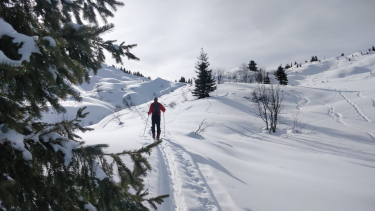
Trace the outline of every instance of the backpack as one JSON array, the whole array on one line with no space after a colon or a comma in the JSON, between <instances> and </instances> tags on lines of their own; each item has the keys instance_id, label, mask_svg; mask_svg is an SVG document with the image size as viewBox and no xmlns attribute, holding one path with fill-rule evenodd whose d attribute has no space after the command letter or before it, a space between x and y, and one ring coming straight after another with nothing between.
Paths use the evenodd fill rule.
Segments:
<instances>
[{"instance_id":1,"label":"backpack","mask_svg":"<svg viewBox=\"0 0 375 211\"><path fill-rule=\"evenodd\" d=\"M156 102L157 103L153 103L153 111L152 115L160 115L160 104Z\"/></svg>"}]
</instances>

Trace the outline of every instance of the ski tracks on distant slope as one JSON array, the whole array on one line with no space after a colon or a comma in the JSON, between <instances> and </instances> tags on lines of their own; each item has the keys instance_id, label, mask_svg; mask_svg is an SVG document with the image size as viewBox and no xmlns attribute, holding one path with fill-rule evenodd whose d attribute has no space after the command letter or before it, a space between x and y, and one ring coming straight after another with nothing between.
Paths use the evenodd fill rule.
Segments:
<instances>
[{"instance_id":1,"label":"ski tracks on distant slope","mask_svg":"<svg viewBox=\"0 0 375 211\"><path fill-rule=\"evenodd\" d=\"M336 90L346 101L347 102L351 105L354 109L365 121L369 122L373 121L369 119L360 109L360 108L340 91L336 89Z\"/></svg>"},{"instance_id":2,"label":"ski tracks on distant slope","mask_svg":"<svg viewBox=\"0 0 375 211\"><path fill-rule=\"evenodd\" d=\"M361 95L362 92L358 92L357 96L361 98L365 98L373 100L372 101L372 106L375 107L375 99L373 99L368 97L362 96L362 93Z\"/></svg>"},{"instance_id":3,"label":"ski tracks on distant slope","mask_svg":"<svg viewBox=\"0 0 375 211\"><path fill-rule=\"evenodd\" d=\"M296 108L299 110L303 107L307 105L310 101L307 97L300 97L300 96L296 94L295 96L298 98L303 98L303 102L299 103L298 102Z\"/></svg>"},{"instance_id":4,"label":"ski tracks on distant slope","mask_svg":"<svg viewBox=\"0 0 375 211\"><path fill-rule=\"evenodd\" d=\"M165 163L167 173L170 180L170 186L175 208L176 211L188 210L189 206L196 205L197 207L193 210L208 211L217 211L221 209L214 195L205 180L197 164L185 149L180 145L168 139L163 139L163 142L159 146L162 157Z\"/></svg>"},{"instance_id":5,"label":"ski tracks on distant slope","mask_svg":"<svg viewBox=\"0 0 375 211\"><path fill-rule=\"evenodd\" d=\"M341 113L337 112L336 112L334 107L328 104L329 100L327 103L321 102L323 104L329 109L328 114L330 116L334 119L339 123L345 126L347 126L361 130L367 134L375 141L375 133L372 131L364 128L355 124L350 124L344 121L343 120L343 116ZM353 106L359 115L368 122L371 122L371 120L366 117L358 107L358 106L351 101L345 96L342 92L335 89L345 100L347 102L352 106Z\"/></svg>"},{"instance_id":6,"label":"ski tracks on distant slope","mask_svg":"<svg viewBox=\"0 0 375 211\"><path fill-rule=\"evenodd\" d=\"M328 111L328 115L332 117L334 119L339 123L345 126L349 126L348 125L347 123L343 121L343 115L341 113L337 112L336 112L334 107L326 103L322 102L320 102L324 105L329 109Z\"/></svg>"}]
</instances>

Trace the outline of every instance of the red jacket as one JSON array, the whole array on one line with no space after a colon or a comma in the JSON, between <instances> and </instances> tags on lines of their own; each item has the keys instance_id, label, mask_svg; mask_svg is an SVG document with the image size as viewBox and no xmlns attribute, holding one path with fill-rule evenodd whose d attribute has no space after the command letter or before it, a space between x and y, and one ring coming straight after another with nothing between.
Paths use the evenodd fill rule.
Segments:
<instances>
[{"instance_id":1,"label":"red jacket","mask_svg":"<svg viewBox=\"0 0 375 211\"><path fill-rule=\"evenodd\" d=\"M153 111L153 104L156 102L153 103L151 104L149 110L148 115L150 115ZM157 102L155 103L158 103L160 107L161 112L162 110L164 113L166 109L165 109L163 105ZM159 115L160 117L160 112Z\"/></svg>"}]
</instances>

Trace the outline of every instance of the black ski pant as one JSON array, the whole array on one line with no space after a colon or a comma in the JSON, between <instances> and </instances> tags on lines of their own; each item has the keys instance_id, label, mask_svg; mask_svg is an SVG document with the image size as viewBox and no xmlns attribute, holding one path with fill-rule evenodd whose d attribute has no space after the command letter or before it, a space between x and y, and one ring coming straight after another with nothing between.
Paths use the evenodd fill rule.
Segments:
<instances>
[{"instance_id":1,"label":"black ski pant","mask_svg":"<svg viewBox=\"0 0 375 211\"><path fill-rule=\"evenodd\" d=\"M159 135L161 131L160 126L161 117L158 115L152 115L152 125L151 127L152 133L155 133L155 123L157 127L157 132Z\"/></svg>"}]
</instances>

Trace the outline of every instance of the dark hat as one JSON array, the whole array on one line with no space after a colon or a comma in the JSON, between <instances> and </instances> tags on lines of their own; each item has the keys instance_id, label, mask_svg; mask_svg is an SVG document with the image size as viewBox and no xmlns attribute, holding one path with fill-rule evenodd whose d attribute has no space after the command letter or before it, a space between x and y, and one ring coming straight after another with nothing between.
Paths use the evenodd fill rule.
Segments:
<instances>
[{"instance_id":1,"label":"dark hat","mask_svg":"<svg viewBox=\"0 0 375 211\"><path fill-rule=\"evenodd\" d=\"M154 97L154 101L158 102L156 101L158 101L158 97Z\"/></svg>"}]
</instances>

